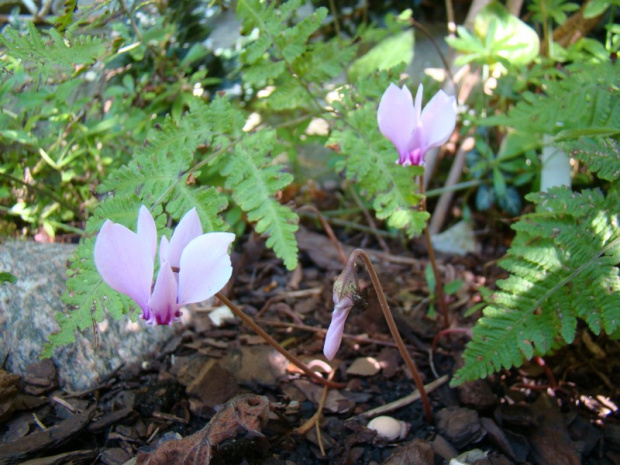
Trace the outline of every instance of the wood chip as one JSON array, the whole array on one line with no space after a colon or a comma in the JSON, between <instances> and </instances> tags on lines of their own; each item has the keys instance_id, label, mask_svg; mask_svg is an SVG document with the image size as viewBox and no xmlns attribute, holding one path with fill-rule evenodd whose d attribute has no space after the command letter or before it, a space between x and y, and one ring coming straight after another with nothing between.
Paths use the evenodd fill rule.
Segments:
<instances>
[{"instance_id":1,"label":"wood chip","mask_svg":"<svg viewBox=\"0 0 620 465\"><path fill-rule=\"evenodd\" d=\"M381 369L381 365L375 358L371 357L360 357L355 360L347 370L347 374L351 375L360 376L373 376L377 374Z\"/></svg>"},{"instance_id":2,"label":"wood chip","mask_svg":"<svg viewBox=\"0 0 620 465\"><path fill-rule=\"evenodd\" d=\"M0 444L0 463L9 465L13 464L22 463L24 459L45 449L55 447L70 439L74 435L84 429L94 416L96 409L93 407L83 412L73 416L69 419L63 421L58 424L43 431L38 431L7 444Z\"/></svg>"}]
</instances>

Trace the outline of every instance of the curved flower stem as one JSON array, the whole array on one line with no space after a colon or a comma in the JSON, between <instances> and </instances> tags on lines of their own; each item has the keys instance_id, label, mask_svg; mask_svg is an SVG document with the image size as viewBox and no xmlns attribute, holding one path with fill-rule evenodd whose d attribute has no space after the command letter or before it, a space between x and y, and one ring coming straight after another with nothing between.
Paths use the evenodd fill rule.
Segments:
<instances>
[{"instance_id":1,"label":"curved flower stem","mask_svg":"<svg viewBox=\"0 0 620 465\"><path fill-rule=\"evenodd\" d=\"M259 326L238 307L234 304L225 296L220 291L214 295L225 304L237 316L247 325L270 345L313 380L318 383L331 388L344 388L347 384L334 382L325 379L312 370L297 357L284 348Z\"/></svg>"},{"instance_id":2,"label":"curved flower stem","mask_svg":"<svg viewBox=\"0 0 620 465\"><path fill-rule=\"evenodd\" d=\"M446 330L449 326L448 311L445 297L443 289L443 281L439 272L433 246L432 244L430 230L428 224L427 224L424 229L425 240L427 244L429 258L433 271L435 279L435 290L439 307L443 318L444 328ZM424 180L422 176L420 176L420 192L423 197L422 202L422 209L426 211L426 198L425 193Z\"/></svg>"},{"instance_id":3,"label":"curved flower stem","mask_svg":"<svg viewBox=\"0 0 620 465\"><path fill-rule=\"evenodd\" d=\"M404 360L414 380L414 382L420 394L427 421L431 424L433 420L432 413L429 399L425 389L424 384L414 361L409 354L403 341L398 331L397 327L390 310L383 290L377 274L368 254L363 249L355 249L351 254L349 258L349 265L352 267L355 260L358 256L362 259L367 269L376 292L387 323L391 333Z\"/></svg>"}]
</instances>

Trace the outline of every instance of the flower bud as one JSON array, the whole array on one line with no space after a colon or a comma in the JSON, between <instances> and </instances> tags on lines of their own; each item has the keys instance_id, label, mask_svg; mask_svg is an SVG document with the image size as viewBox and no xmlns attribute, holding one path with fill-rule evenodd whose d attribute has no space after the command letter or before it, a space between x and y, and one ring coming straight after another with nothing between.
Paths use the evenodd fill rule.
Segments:
<instances>
[{"instance_id":1,"label":"flower bud","mask_svg":"<svg viewBox=\"0 0 620 465\"><path fill-rule=\"evenodd\" d=\"M332 315L332 320L325 337L324 352L325 357L329 360L333 359L341 343L345 321L350 311L354 305L355 297L358 293L358 289L357 278L354 267L354 260L350 260L334 284L333 291L333 301L335 306Z\"/></svg>"}]
</instances>

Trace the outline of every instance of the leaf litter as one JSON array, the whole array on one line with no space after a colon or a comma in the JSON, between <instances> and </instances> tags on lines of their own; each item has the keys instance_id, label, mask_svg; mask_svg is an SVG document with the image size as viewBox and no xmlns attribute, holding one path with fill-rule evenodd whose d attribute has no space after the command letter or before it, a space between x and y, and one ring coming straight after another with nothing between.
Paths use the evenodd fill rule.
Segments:
<instances>
[{"instance_id":1,"label":"leaf litter","mask_svg":"<svg viewBox=\"0 0 620 465\"><path fill-rule=\"evenodd\" d=\"M351 313L337 358L328 363L322 355L324 334L330 319L332 285L342 267L340 258L327 237L303 228L298 236L302 259L300 268L288 273L259 242L236 260L244 266L235 278L234 294L227 294L274 337L315 369L347 386L342 389L327 389L313 382L236 320L211 320L206 307L192 306L193 322L164 348L159 356L138 366L124 367L89 392L71 393L58 387L54 365L48 360L29 366L25 373L15 374L0 371L0 463L42 465L67 463L136 464L245 464L296 465L317 463L352 464L515 464L519 463L596 464L620 463L620 430L617 407L619 381L616 359L620 348L615 342L583 331L577 343L544 360L558 381L557 389L550 389L549 374L536 362L452 389L446 382L459 365L467 334L450 334L433 343L438 325L428 313L428 289L424 275L427 262L396 253L399 246L390 244L393 252L369 252L379 268L380 277L407 348L421 370L432 403L434 424L427 424L412 381L388 333L367 275L360 273L360 284L366 306ZM442 261L443 272L465 283L449 303L453 328L471 328L474 318L461 315L474 304L478 287L502 277L490 258L469 255ZM390 439L367 427L370 419L389 415Z\"/></svg>"}]
</instances>

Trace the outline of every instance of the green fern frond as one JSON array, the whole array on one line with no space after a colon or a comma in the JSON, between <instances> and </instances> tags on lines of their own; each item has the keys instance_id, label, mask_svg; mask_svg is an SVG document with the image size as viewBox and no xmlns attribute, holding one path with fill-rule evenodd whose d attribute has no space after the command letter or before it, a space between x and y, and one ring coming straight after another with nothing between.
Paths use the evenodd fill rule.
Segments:
<instances>
[{"instance_id":1,"label":"green fern frond","mask_svg":"<svg viewBox=\"0 0 620 465\"><path fill-rule=\"evenodd\" d=\"M561 147L573 157L583 161L591 171L597 173L598 177L608 181L615 181L620 179L620 149L617 142L610 138L600 139L582 137L577 140L561 144Z\"/></svg>"},{"instance_id":2,"label":"green fern frond","mask_svg":"<svg viewBox=\"0 0 620 465\"><path fill-rule=\"evenodd\" d=\"M244 66L240 75L244 82L256 88L273 85L275 89L269 96L261 101L262 106L275 111L279 111L318 106L315 86L340 74L355 54L355 46L351 44L339 44L333 41L325 43L311 43L310 38L320 27L328 12L325 8L317 8L314 12L295 24L290 25L295 12L301 5L300 0L292 0L282 3L276 8L275 3L263 2L256 0L239 0L237 7L238 16L243 20L243 32L248 33L257 28L259 32L258 38L245 49L239 59Z\"/></svg>"},{"instance_id":3,"label":"green fern frond","mask_svg":"<svg viewBox=\"0 0 620 465\"><path fill-rule=\"evenodd\" d=\"M294 235L298 228L298 216L289 208L279 203L274 196L292 181L292 175L282 172L280 166L274 165L270 154L276 146L275 131L261 130L244 138L234 149L233 153L226 160L221 169L221 174L226 176L225 187L231 191L233 199L247 214L250 221L257 222L255 228L258 233L264 233L268 235L267 246L273 249L278 257L283 259L286 267L292 269L296 268L298 257L297 243Z\"/></svg>"},{"instance_id":4,"label":"green fern frond","mask_svg":"<svg viewBox=\"0 0 620 465\"><path fill-rule=\"evenodd\" d=\"M591 131L598 130L607 130L612 132L620 126L620 101L617 97L618 89L618 66L609 62L596 64L576 64L567 68L563 79L544 81L541 86L543 93L524 92L521 96L521 100L505 115L492 116L481 121L481 124L510 127L525 133L536 134L556 134L576 129L587 128Z\"/></svg>"},{"instance_id":5,"label":"green fern frond","mask_svg":"<svg viewBox=\"0 0 620 465\"><path fill-rule=\"evenodd\" d=\"M64 0L64 13L57 17L54 24L58 31L62 32L66 30L69 26L73 24L73 19L77 6L77 0Z\"/></svg>"},{"instance_id":6,"label":"green fern frond","mask_svg":"<svg viewBox=\"0 0 620 465\"><path fill-rule=\"evenodd\" d=\"M345 68L355 56L356 52L356 47L351 44L344 44L338 45L333 42L310 43L308 51L301 59L296 61L293 65L293 69L297 75L302 76L308 81L313 82L324 82L334 78L341 74Z\"/></svg>"},{"instance_id":7,"label":"green fern frond","mask_svg":"<svg viewBox=\"0 0 620 465\"><path fill-rule=\"evenodd\" d=\"M303 85L297 79L288 77L278 84L273 92L263 103L265 106L274 111L279 111L292 110L298 108L307 108L313 104L313 96L307 92Z\"/></svg>"},{"instance_id":8,"label":"green fern frond","mask_svg":"<svg viewBox=\"0 0 620 465\"><path fill-rule=\"evenodd\" d=\"M206 232L221 230L227 228L218 214L228 205L225 196L213 188L191 186L190 175L197 176L197 172L190 170L196 149L201 145L217 144L222 154L231 143L231 139L223 135L240 133L244 121L243 114L223 99L216 99L210 106L198 101L193 101L188 112L177 125L170 117L158 128L150 131L147 137L147 144L136 152L132 161L109 176L97 189L101 193L114 192L115 196L139 195L140 201L148 206L162 203L166 205L166 211L177 222L187 210L196 207Z\"/></svg>"},{"instance_id":9,"label":"green fern frond","mask_svg":"<svg viewBox=\"0 0 620 465\"><path fill-rule=\"evenodd\" d=\"M518 366L535 355L542 355L574 340L578 318L584 320L593 332L598 333L602 330L609 334L616 332L620 326L620 281L618 277L620 258L620 198L614 189L606 195L596 189L575 193L564 187L552 189L549 193L530 194L527 199L537 204L536 212L525 216L513 227L518 232L506 258L499 262L511 274L506 280L498 281L498 290L489 301L483 316L474 327L472 339L463 355L465 366L458 371L452 381L452 385L487 376L503 368Z\"/></svg>"},{"instance_id":10,"label":"green fern frond","mask_svg":"<svg viewBox=\"0 0 620 465\"><path fill-rule=\"evenodd\" d=\"M22 36L15 30L9 27L5 29L4 34L0 36L0 44L4 46L10 56L36 64L39 68L39 72L46 72L53 68L64 68L72 71L76 65L87 65L92 63L105 52L106 48L103 39L89 35L64 36L53 28L46 32L48 37L44 37L31 21L27 25L28 34Z\"/></svg>"}]
</instances>

